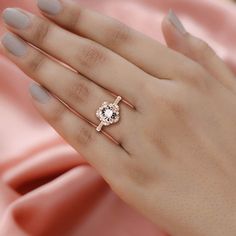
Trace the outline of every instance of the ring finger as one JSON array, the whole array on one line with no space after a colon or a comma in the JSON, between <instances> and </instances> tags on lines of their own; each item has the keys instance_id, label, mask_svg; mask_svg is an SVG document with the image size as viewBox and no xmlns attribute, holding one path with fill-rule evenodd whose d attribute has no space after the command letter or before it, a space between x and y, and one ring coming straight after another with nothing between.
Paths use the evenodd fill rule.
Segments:
<instances>
[{"instance_id":1,"label":"ring finger","mask_svg":"<svg viewBox=\"0 0 236 236\"><path fill-rule=\"evenodd\" d=\"M42 53L27 44L16 36L8 32L2 39L2 43L7 50L4 50L7 56L16 64L28 75L33 78L36 82L40 83L75 111L94 124L100 123L96 116L96 111L101 104L105 101L112 103L115 98L107 91L81 75L62 65L46 56ZM108 134L124 147L124 137L130 137L125 132L133 127L130 121L135 119L135 111L130 107L124 103L120 102L122 122L109 127Z\"/></svg>"}]
</instances>

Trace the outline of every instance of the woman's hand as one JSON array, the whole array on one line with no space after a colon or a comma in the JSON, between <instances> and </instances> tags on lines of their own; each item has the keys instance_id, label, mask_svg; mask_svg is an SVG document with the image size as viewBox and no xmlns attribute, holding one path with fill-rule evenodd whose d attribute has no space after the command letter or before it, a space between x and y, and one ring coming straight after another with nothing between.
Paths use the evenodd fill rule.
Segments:
<instances>
[{"instance_id":1,"label":"woman's hand","mask_svg":"<svg viewBox=\"0 0 236 236\"><path fill-rule=\"evenodd\" d=\"M44 87L33 84L30 89L35 105L39 111L54 128L60 134L96 168L120 197L130 205L137 209L172 235L216 236L221 235L236 236L236 144L236 82L233 74L207 45L207 44L187 33L172 11L163 22L163 30L169 46L182 53L176 52L112 19L82 8L70 1L39 0L39 5L44 15L56 24L22 10L8 9L4 12L3 16L11 33L6 34L2 40L5 54L28 75ZM120 122L104 129L105 133L98 133L94 126L99 124L96 114L97 108L105 101L111 102L115 100L114 94L122 96L126 102L120 103L121 118Z\"/></svg>"}]
</instances>

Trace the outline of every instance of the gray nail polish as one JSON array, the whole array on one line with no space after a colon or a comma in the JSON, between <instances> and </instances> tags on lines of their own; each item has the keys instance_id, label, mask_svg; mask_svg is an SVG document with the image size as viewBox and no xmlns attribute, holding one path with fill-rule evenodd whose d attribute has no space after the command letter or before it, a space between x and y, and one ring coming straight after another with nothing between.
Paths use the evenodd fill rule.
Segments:
<instances>
[{"instance_id":1,"label":"gray nail polish","mask_svg":"<svg viewBox=\"0 0 236 236\"><path fill-rule=\"evenodd\" d=\"M168 14L168 18L169 20L176 29L182 34L186 34L187 32L185 28L178 17L177 16L173 10L170 10Z\"/></svg>"},{"instance_id":2,"label":"gray nail polish","mask_svg":"<svg viewBox=\"0 0 236 236\"><path fill-rule=\"evenodd\" d=\"M27 52L28 47L27 44L20 39L16 36L10 33L6 33L3 37L1 41L3 46L11 53L16 56L20 57L25 55Z\"/></svg>"},{"instance_id":3,"label":"gray nail polish","mask_svg":"<svg viewBox=\"0 0 236 236\"><path fill-rule=\"evenodd\" d=\"M28 16L19 10L12 8L8 8L4 10L3 14L3 18L6 24L7 24L12 27L19 29L23 29L27 28L30 24L30 20Z\"/></svg>"},{"instance_id":4,"label":"gray nail polish","mask_svg":"<svg viewBox=\"0 0 236 236\"><path fill-rule=\"evenodd\" d=\"M44 104L45 104L50 100L51 96L44 88L39 85L35 83L33 83L29 88L30 93L33 98L38 102Z\"/></svg>"},{"instance_id":5,"label":"gray nail polish","mask_svg":"<svg viewBox=\"0 0 236 236\"><path fill-rule=\"evenodd\" d=\"M59 0L38 0L38 6L40 9L41 10L49 14L55 15L59 13L62 9L62 6Z\"/></svg>"}]
</instances>

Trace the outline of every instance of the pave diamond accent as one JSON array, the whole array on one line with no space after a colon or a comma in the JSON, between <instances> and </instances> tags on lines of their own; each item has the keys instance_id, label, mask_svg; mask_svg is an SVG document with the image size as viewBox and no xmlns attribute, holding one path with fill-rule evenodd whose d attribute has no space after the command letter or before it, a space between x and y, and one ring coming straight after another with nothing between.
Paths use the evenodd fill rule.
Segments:
<instances>
[{"instance_id":1,"label":"pave diamond accent","mask_svg":"<svg viewBox=\"0 0 236 236\"><path fill-rule=\"evenodd\" d=\"M101 131L103 125L104 126L108 126L110 125L118 122L120 117L120 111L118 104L121 100L122 98L119 96L118 96L114 103L112 103L104 102L101 107L97 110L96 115L101 122L99 126L97 127L97 131Z\"/></svg>"}]
</instances>

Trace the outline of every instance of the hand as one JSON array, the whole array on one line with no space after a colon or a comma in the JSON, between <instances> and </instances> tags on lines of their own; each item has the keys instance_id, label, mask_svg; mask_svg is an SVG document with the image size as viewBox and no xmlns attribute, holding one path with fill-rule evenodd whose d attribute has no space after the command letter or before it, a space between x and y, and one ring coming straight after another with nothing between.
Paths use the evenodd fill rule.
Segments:
<instances>
[{"instance_id":1,"label":"hand","mask_svg":"<svg viewBox=\"0 0 236 236\"><path fill-rule=\"evenodd\" d=\"M2 40L5 54L28 75L43 87L33 84L30 89L35 105L39 111L54 128L60 134L98 170L111 187L122 199L145 215L173 236L184 235L205 236L236 235L236 176L235 172L236 160L236 148L235 144L236 134L236 85L234 76L231 72L207 44L187 33L174 14L170 13L163 22L163 29L168 45L183 54L170 49L114 20L78 6L73 2L62 0L61 4L57 1L39 0L39 6L49 21L22 10L10 9L6 10L3 15L8 27L14 34L6 34ZM100 123L95 114L97 109L104 101L113 102L115 98L114 94L122 96L125 102L120 103L121 119L119 123L103 128L104 133L98 133L94 127Z\"/></svg>"}]
</instances>

